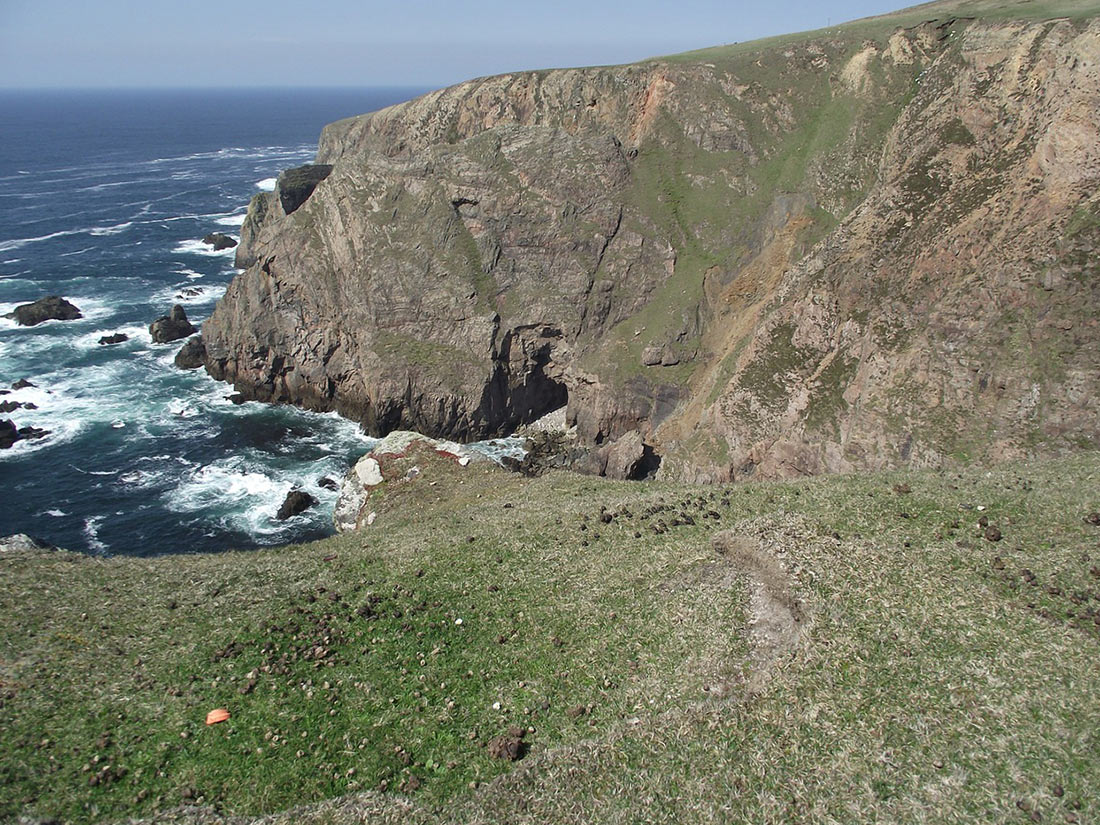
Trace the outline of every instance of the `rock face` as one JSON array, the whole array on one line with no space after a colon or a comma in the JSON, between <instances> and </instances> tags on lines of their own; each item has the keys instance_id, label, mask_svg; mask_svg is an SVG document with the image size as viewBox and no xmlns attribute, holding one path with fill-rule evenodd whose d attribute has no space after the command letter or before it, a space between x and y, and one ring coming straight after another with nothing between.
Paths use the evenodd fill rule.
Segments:
<instances>
[{"instance_id":1,"label":"rock face","mask_svg":"<svg viewBox=\"0 0 1100 825\"><path fill-rule=\"evenodd\" d=\"M174 358L174 363L177 368L185 370L197 369L205 365L206 352L201 335L188 339Z\"/></svg>"},{"instance_id":2,"label":"rock face","mask_svg":"<svg viewBox=\"0 0 1100 825\"><path fill-rule=\"evenodd\" d=\"M208 370L248 398L339 411L379 436L401 427L461 440L504 433L568 402L567 418L590 455L578 464L614 476L659 475L705 481L1053 454L1100 443L1100 125L1100 21L961 21L930 7L777 45L745 44L629 66L513 74L473 81L325 128L317 161L333 167L322 185L288 211L277 192L253 198L237 255L240 273L204 327Z\"/></svg>"},{"instance_id":3,"label":"rock face","mask_svg":"<svg viewBox=\"0 0 1100 825\"><path fill-rule=\"evenodd\" d=\"M219 232L210 233L203 237L202 242L213 247L214 250L219 251L237 246L237 241L230 236Z\"/></svg>"},{"instance_id":4,"label":"rock face","mask_svg":"<svg viewBox=\"0 0 1100 825\"><path fill-rule=\"evenodd\" d=\"M188 337L196 332L196 328L190 323L182 306L176 303L168 315L160 317L150 324L149 330L153 341L157 343L166 343Z\"/></svg>"},{"instance_id":5,"label":"rock face","mask_svg":"<svg viewBox=\"0 0 1100 825\"><path fill-rule=\"evenodd\" d=\"M49 320L73 320L83 318L82 314L76 306L60 296L47 296L31 303L17 306L9 316L22 326L33 326Z\"/></svg>"}]
</instances>

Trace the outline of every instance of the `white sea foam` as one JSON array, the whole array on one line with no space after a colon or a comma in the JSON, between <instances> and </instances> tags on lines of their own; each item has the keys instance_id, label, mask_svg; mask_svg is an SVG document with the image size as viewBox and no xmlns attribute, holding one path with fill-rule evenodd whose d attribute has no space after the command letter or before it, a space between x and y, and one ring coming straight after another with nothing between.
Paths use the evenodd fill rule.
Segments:
<instances>
[{"instance_id":1,"label":"white sea foam","mask_svg":"<svg viewBox=\"0 0 1100 825\"><path fill-rule=\"evenodd\" d=\"M89 234L93 236L110 236L120 234L133 226L133 222L128 221L116 225L103 227L94 227L88 230Z\"/></svg>"},{"instance_id":2,"label":"white sea foam","mask_svg":"<svg viewBox=\"0 0 1100 825\"><path fill-rule=\"evenodd\" d=\"M98 535L98 530L103 520L104 516L93 516L84 520L82 531L86 539L89 549L98 554L105 555L109 549L106 544L99 540Z\"/></svg>"},{"instance_id":3,"label":"white sea foam","mask_svg":"<svg viewBox=\"0 0 1100 825\"><path fill-rule=\"evenodd\" d=\"M230 248L222 250L214 250L213 247L197 239L188 239L179 242L173 250L173 254L194 254L209 257L232 257L235 253L235 248Z\"/></svg>"},{"instance_id":4,"label":"white sea foam","mask_svg":"<svg viewBox=\"0 0 1100 825\"><path fill-rule=\"evenodd\" d=\"M86 253L95 249L97 247L87 247L73 252L61 253L58 257L67 257L81 255Z\"/></svg>"},{"instance_id":5,"label":"white sea foam","mask_svg":"<svg viewBox=\"0 0 1100 825\"><path fill-rule=\"evenodd\" d=\"M274 191L277 184L277 178L266 178L255 183L255 187L261 190L269 192Z\"/></svg>"},{"instance_id":6,"label":"white sea foam","mask_svg":"<svg viewBox=\"0 0 1100 825\"><path fill-rule=\"evenodd\" d=\"M46 511L45 510L45 515L57 518L64 517L69 514L59 509L51 509Z\"/></svg>"},{"instance_id":7,"label":"white sea foam","mask_svg":"<svg viewBox=\"0 0 1100 825\"><path fill-rule=\"evenodd\" d=\"M166 303L179 304L190 306L211 304L221 297L227 288L223 285L213 285L195 286L185 282L164 290L155 295L153 299L154 306Z\"/></svg>"},{"instance_id":8,"label":"white sea foam","mask_svg":"<svg viewBox=\"0 0 1100 825\"><path fill-rule=\"evenodd\" d=\"M72 341L74 346L83 349L98 349L102 347L115 347L127 349L131 349L136 345L149 345L152 341L147 327L137 325L112 328L103 327L79 336ZM106 345L98 343L100 338L116 334L121 333L127 335L128 339L118 344Z\"/></svg>"},{"instance_id":9,"label":"white sea foam","mask_svg":"<svg viewBox=\"0 0 1100 825\"><path fill-rule=\"evenodd\" d=\"M242 212L241 213L230 215L216 219L215 223L225 226L233 226L238 227L242 226L246 216L246 213Z\"/></svg>"},{"instance_id":10,"label":"white sea foam","mask_svg":"<svg viewBox=\"0 0 1100 825\"><path fill-rule=\"evenodd\" d=\"M182 268L184 269L173 270L174 274L177 274L185 276L189 279L200 279L206 276L203 274L187 268Z\"/></svg>"},{"instance_id":11,"label":"white sea foam","mask_svg":"<svg viewBox=\"0 0 1100 825\"><path fill-rule=\"evenodd\" d=\"M82 234L86 234L94 236L109 236L118 234L133 226L133 222L128 221L123 223L109 226L97 226L74 229L64 230L44 235L0 241L0 252L10 251L22 248L30 244L51 240L56 238Z\"/></svg>"}]
</instances>

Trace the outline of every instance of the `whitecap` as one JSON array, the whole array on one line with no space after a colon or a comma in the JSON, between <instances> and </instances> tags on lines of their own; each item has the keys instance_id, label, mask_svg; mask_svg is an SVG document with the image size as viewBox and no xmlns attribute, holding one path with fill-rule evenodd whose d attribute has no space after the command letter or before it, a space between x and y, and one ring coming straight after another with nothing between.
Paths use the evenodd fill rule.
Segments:
<instances>
[{"instance_id":1,"label":"whitecap","mask_svg":"<svg viewBox=\"0 0 1100 825\"><path fill-rule=\"evenodd\" d=\"M187 268L173 270L174 274L182 275L190 279L200 279L206 276L203 274Z\"/></svg>"},{"instance_id":2,"label":"whitecap","mask_svg":"<svg viewBox=\"0 0 1100 825\"><path fill-rule=\"evenodd\" d=\"M277 183L277 178L266 178L255 183L256 188L261 189L259 190L270 192L275 190Z\"/></svg>"},{"instance_id":3,"label":"whitecap","mask_svg":"<svg viewBox=\"0 0 1100 825\"><path fill-rule=\"evenodd\" d=\"M232 257L235 253L235 248L231 248L220 250L214 250L212 246L196 239L187 239L179 242L172 250L174 254L192 254L201 255L209 257Z\"/></svg>"},{"instance_id":4,"label":"whitecap","mask_svg":"<svg viewBox=\"0 0 1100 825\"><path fill-rule=\"evenodd\" d=\"M110 226L98 227L93 227L86 231L93 236L111 236L119 234L134 226L132 221L126 222Z\"/></svg>"},{"instance_id":5,"label":"whitecap","mask_svg":"<svg viewBox=\"0 0 1100 825\"><path fill-rule=\"evenodd\" d=\"M95 249L97 247L87 247L76 251L64 253L60 253L59 257L67 257L81 255L86 253Z\"/></svg>"},{"instance_id":6,"label":"whitecap","mask_svg":"<svg viewBox=\"0 0 1100 825\"><path fill-rule=\"evenodd\" d=\"M69 514L59 509L51 509L44 512L44 514L55 518L64 517Z\"/></svg>"},{"instance_id":7,"label":"whitecap","mask_svg":"<svg viewBox=\"0 0 1100 825\"><path fill-rule=\"evenodd\" d=\"M97 226L63 230L39 236L11 239L4 241L0 241L0 252L4 252L22 248L30 244L51 240L56 238L82 234L87 234L95 236L105 236L116 235L131 227L133 222L129 222L108 226Z\"/></svg>"},{"instance_id":8,"label":"whitecap","mask_svg":"<svg viewBox=\"0 0 1100 825\"><path fill-rule=\"evenodd\" d=\"M225 226L234 226L238 227L242 226L247 213L243 212L216 219L215 223Z\"/></svg>"},{"instance_id":9,"label":"whitecap","mask_svg":"<svg viewBox=\"0 0 1100 825\"><path fill-rule=\"evenodd\" d=\"M0 241L0 252L8 251L22 248L30 244L53 239L82 233L89 230L65 230L52 233L45 235L26 238L11 239L4 241Z\"/></svg>"}]
</instances>

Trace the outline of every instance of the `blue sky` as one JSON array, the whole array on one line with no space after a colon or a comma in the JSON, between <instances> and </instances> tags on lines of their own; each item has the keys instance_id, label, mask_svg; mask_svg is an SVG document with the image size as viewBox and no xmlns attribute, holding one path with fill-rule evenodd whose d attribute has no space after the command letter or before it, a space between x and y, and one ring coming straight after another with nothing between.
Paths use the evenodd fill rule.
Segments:
<instances>
[{"instance_id":1,"label":"blue sky","mask_svg":"<svg viewBox=\"0 0 1100 825\"><path fill-rule=\"evenodd\" d=\"M601 0L562 0L540 4L498 0L427 2L423 0L282 2L273 0L0 0L0 87L153 86L298 86L445 85L476 76L519 69L626 62L695 48L820 27L900 8L905 0L774 0L764 3L683 0L676 4L651 0L612 3Z\"/></svg>"}]
</instances>

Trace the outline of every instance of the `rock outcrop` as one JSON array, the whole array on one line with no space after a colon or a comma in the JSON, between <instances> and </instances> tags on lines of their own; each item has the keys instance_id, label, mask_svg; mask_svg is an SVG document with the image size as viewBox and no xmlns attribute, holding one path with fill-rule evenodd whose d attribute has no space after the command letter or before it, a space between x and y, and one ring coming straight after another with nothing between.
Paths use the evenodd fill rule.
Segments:
<instances>
[{"instance_id":1,"label":"rock outcrop","mask_svg":"<svg viewBox=\"0 0 1100 825\"><path fill-rule=\"evenodd\" d=\"M1056 453L1100 443L1100 195L1100 21L994 21L954 19L928 8L775 45L746 44L622 67L522 73L479 79L325 128L316 160L332 172L290 211L275 192L253 198L236 257L241 272L204 326L207 369L248 398L340 412L379 436L401 427L461 440L504 433L566 403L590 470L616 476L660 475L695 480L724 480Z\"/></svg>"},{"instance_id":2,"label":"rock outcrop","mask_svg":"<svg viewBox=\"0 0 1100 825\"><path fill-rule=\"evenodd\" d=\"M113 345L125 342L130 339L127 334L119 332L99 337L98 344L101 345Z\"/></svg>"},{"instance_id":3,"label":"rock outcrop","mask_svg":"<svg viewBox=\"0 0 1100 825\"><path fill-rule=\"evenodd\" d=\"M11 419L2 419L0 423L0 449L9 449L18 441L42 438L49 434L49 431L31 426L18 427Z\"/></svg>"},{"instance_id":4,"label":"rock outcrop","mask_svg":"<svg viewBox=\"0 0 1100 825\"><path fill-rule=\"evenodd\" d=\"M34 326L49 320L56 320L65 321L83 318L81 311L74 304L59 296L47 296L30 303L17 306L9 316L22 326Z\"/></svg>"},{"instance_id":5,"label":"rock outcrop","mask_svg":"<svg viewBox=\"0 0 1100 825\"><path fill-rule=\"evenodd\" d=\"M220 251L237 246L237 241L232 237L219 232L210 233L203 237L202 242L210 246L216 251Z\"/></svg>"},{"instance_id":6,"label":"rock outcrop","mask_svg":"<svg viewBox=\"0 0 1100 825\"><path fill-rule=\"evenodd\" d=\"M278 510L276 516L277 520L284 521L303 512L308 509L316 505L318 501L314 496L304 491L295 489L289 492Z\"/></svg>"},{"instance_id":7,"label":"rock outcrop","mask_svg":"<svg viewBox=\"0 0 1100 825\"><path fill-rule=\"evenodd\" d=\"M58 552L59 548L39 538L20 533L0 538L0 557L8 557L18 555L32 555L51 552Z\"/></svg>"},{"instance_id":8,"label":"rock outcrop","mask_svg":"<svg viewBox=\"0 0 1100 825\"><path fill-rule=\"evenodd\" d=\"M174 359L174 364L177 368L185 370L197 369L205 365L206 352L201 334L188 339L176 355Z\"/></svg>"},{"instance_id":9,"label":"rock outcrop","mask_svg":"<svg viewBox=\"0 0 1100 825\"><path fill-rule=\"evenodd\" d=\"M334 509L334 522L337 532L343 532L373 525L378 512L371 508L379 491L393 492L392 488L410 484L434 484L449 470L456 467L463 469L474 463L485 466L492 466L492 462L484 456L465 449L459 444L429 438L418 433L406 431L394 431L375 445L371 452L361 458L347 473L341 485L338 499Z\"/></svg>"},{"instance_id":10,"label":"rock outcrop","mask_svg":"<svg viewBox=\"0 0 1100 825\"><path fill-rule=\"evenodd\" d=\"M328 164L310 164L286 170L279 175L276 186L276 190L283 213L288 215L294 212L310 197L317 185L328 177L332 170L332 166Z\"/></svg>"},{"instance_id":11,"label":"rock outcrop","mask_svg":"<svg viewBox=\"0 0 1100 825\"><path fill-rule=\"evenodd\" d=\"M150 324L149 331L153 341L157 343L167 343L187 337L195 333L197 329L189 322L185 311L181 305L175 304L169 314L158 318Z\"/></svg>"}]
</instances>

